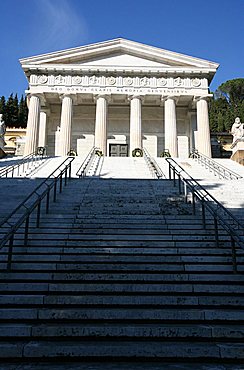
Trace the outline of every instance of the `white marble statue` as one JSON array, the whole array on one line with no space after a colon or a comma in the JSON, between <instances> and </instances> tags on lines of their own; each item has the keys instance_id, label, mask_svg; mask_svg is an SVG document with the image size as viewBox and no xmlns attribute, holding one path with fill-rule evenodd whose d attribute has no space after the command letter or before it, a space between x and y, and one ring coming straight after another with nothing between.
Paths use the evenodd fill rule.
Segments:
<instances>
[{"instance_id":1,"label":"white marble statue","mask_svg":"<svg viewBox=\"0 0 244 370\"><path fill-rule=\"evenodd\" d=\"M244 136L244 124L242 123L241 122L239 117L236 117L235 121L232 126L231 131L232 136L233 134L233 143L238 139L243 138Z\"/></svg>"},{"instance_id":2,"label":"white marble statue","mask_svg":"<svg viewBox=\"0 0 244 370\"><path fill-rule=\"evenodd\" d=\"M6 127L5 123L2 119L2 116L4 115L0 114L0 149L3 149L6 144L5 139L4 141L4 136L6 132Z\"/></svg>"}]
</instances>

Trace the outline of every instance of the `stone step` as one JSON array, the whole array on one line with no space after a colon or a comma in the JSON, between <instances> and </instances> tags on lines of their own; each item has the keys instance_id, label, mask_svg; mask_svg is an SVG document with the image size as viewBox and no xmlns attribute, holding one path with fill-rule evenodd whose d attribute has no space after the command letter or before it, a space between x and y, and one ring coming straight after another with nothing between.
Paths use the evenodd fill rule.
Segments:
<instances>
[{"instance_id":1,"label":"stone step","mask_svg":"<svg viewBox=\"0 0 244 370\"><path fill-rule=\"evenodd\" d=\"M160 262L156 263L127 263L95 263L77 263L73 262L69 263L63 261L63 263L59 262L43 262L40 266L40 262L30 261L13 263L11 265L11 270L18 271L32 270L39 271L85 271L97 271L95 272L105 271L110 272L119 271L123 272L128 271L138 272L139 271L145 272L149 271L168 272L180 272L184 271L188 272L221 273L226 272L233 273L233 267L231 263L225 264L205 264L195 263L184 265L181 263L178 264L172 263L173 264ZM7 266L7 262L0 262L0 270L6 270ZM243 272L244 268L243 264L238 264L238 272Z\"/></svg>"},{"instance_id":2,"label":"stone step","mask_svg":"<svg viewBox=\"0 0 244 370\"><path fill-rule=\"evenodd\" d=\"M1 293L10 292L33 292L37 291L46 293L49 292L62 292L75 293L80 292L88 294L95 292L114 293L116 294L121 293L133 294L142 293L140 294L149 293L153 294L162 293L166 293L170 294L175 293L187 294L188 293L212 293L220 294L228 293L239 294L243 293L243 282L232 282L232 284L225 284L221 281L214 281L214 285L203 281L185 282L175 280L169 281L163 281L164 285L159 282L161 281L141 281L139 280L134 282L128 281L115 282L107 281L101 281L91 282L83 281L82 284L79 282L61 282L57 283L53 282L41 283L37 281L33 282L8 282L0 283Z\"/></svg>"},{"instance_id":3,"label":"stone step","mask_svg":"<svg viewBox=\"0 0 244 370\"><path fill-rule=\"evenodd\" d=\"M139 281L143 283L154 282L183 282L206 283L210 284L214 283L223 282L235 283L244 284L244 276L240 274L211 274L177 273L149 273L151 274L143 273L130 273L126 274L120 273L114 273L98 272L100 273L93 272L89 273L73 272L69 273L65 272L61 273L45 272L40 272L36 271L30 272L16 272L11 271L7 272L2 272L0 276L0 281L5 283L13 281L21 282L22 281L27 281L39 283L45 281L51 282L56 281L62 282L63 281L70 281L83 283L87 281L94 282L105 281L103 282L112 281L122 282L125 281L132 281L136 282Z\"/></svg>"},{"instance_id":4,"label":"stone step","mask_svg":"<svg viewBox=\"0 0 244 370\"><path fill-rule=\"evenodd\" d=\"M187 308L139 308L141 307L130 308L118 307L114 308L105 307L107 308L94 307L84 308L47 308L14 308L0 309L0 321L3 323L10 320L16 322L23 322L27 320L27 322L36 321L41 322L41 320L55 322L55 321L66 322L82 322L86 323L93 322L105 323L110 322L126 323L133 322L154 323L158 322L163 323L169 323L171 320L173 324L177 323L194 322L207 324L212 322L217 323L222 323L226 324L227 320L231 323L235 322L240 324L244 322L244 311L237 308L219 309Z\"/></svg>"},{"instance_id":5,"label":"stone step","mask_svg":"<svg viewBox=\"0 0 244 370\"><path fill-rule=\"evenodd\" d=\"M55 243L58 239L62 240L66 239L68 242L73 240L82 241L88 240L97 241L117 241L115 242L124 241L146 241L150 242L157 241L181 241L185 242L198 241L200 242L205 241L210 241L214 240L214 234L212 231L211 233L207 231L199 233L192 233L187 232L182 234L173 233L171 234L167 232L158 234L151 234L146 232L145 234L141 235L141 233L123 233L123 231L119 234L104 234L100 233L97 234L93 233L85 234L77 232L78 233L69 233L66 229L66 234L65 232L61 234L60 233L48 234L48 239L45 233L28 234L28 240L45 240L49 241L53 240ZM24 240L24 233L20 233L16 235L15 240ZM219 240L227 241L226 235L220 234L219 236Z\"/></svg>"},{"instance_id":6,"label":"stone step","mask_svg":"<svg viewBox=\"0 0 244 370\"><path fill-rule=\"evenodd\" d=\"M242 294L233 295L226 293L226 295L205 293L203 296L202 293L186 293L185 295L169 294L163 295L153 294L150 292L142 294L122 294L124 295L116 294L109 295L95 292L89 295L80 293L78 295L70 294L64 295L63 293L57 294L47 294L40 291L31 292L29 293L24 291L22 292L6 292L6 294L0 296L0 307L5 308L11 307L13 308L17 308L22 306L26 308L38 307L42 308L44 304L49 306L47 307L70 307L74 306L85 307L111 307L115 306L126 307L147 307L151 308L158 307L178 307L203 308L234 308L243 309L244 305L244 298Z\"/></svg>"},{"instance_id":7,"label":"stone step","mask_svg":"<svg viewBox=\"0 0 244 370\"><path fill-rule=\"evenodd\" d=\"M132 253L127 255L123 254L93 254L75 254L73 255L67 254L55 254L32 254L34 255L19 254L21 255L15 254L12 255L12 262L18 262L16 261L25 262L30 261L42 263L43 262L58 262L62 261L66 263L72 262L79 263L77 262L83 263L87 262L88 263L134 263L156 263L160 261L161 263L168 264L182 263L183 265L188 264L195 264L199 263L212 264L214 263L219 264L232 264L232 257L224 256L184 256L178 255L172 256L157 254L154 255L138 254L137 255ZM238 257L238 265L244 264L244 257ZM0 261L6 261L7 254L5 255L0 255Z\"/></svg>"},{"instance_id":8,"label":"stone step","mask_svg":"<svg viewBox=\"0 0 244 370\"><path fill-rule=\"evenodd\" d=\"M121 246L114 245L110 247L95 246L91 247L83 246L76 247L58 246L52 246L48 247L41 245L28 245L26 248L22 245L14 245L12 253L15 254L27 254L31 255L36 254L53 254L53 255L62 253L65 254L77 254L81 255L88 254L133 254L156 255L154 254L163 255L169 255L176 256L180 255L189 256L226 256L230 257L232 255L231 251L229 247L222 248L212 247L211 248L207 247L193 247L189 246L187 247L183 246L179 247L170 247L154 246L150 247L140 246L135 246L131 247ZM1 249L0 255L8 254L9 247L7 245ZM239 256L243 256L244 252L243 250L239 250L237 254Z\"/></svg>"},{"instance_id":9,"label":"stone step","mask_svg":"<svg viewBox=\"0 0 244 370\"><path fill-rule=\"evenodd\" d=\"M155 341L145 342L132 341L115 342L113 341L99 342L81 341L72 342L46 341L16 342L15 343L7 342L2 342L0 348L0 357L3 358L43 358L64 358L64 356L71 358L95 358L99 359L106 358L122 358L126 359L130 358L141 359L145 357L154 359L197 359L202 358L206 360L218 359L220 360L233 358L243 360L244 358L244 345L242 342L236 343L211 343L201 342L191 343L190 348L188 342L159 342Z\"/></svg>"},{"instance_id":10,"label":"stone step","mask_svg":"<svg viewBox=\"0 0 244 370\"><path fill-rule=\"evenodd\" d=\"M132 360L128 359L124 360L104 359L97 360L95 359L79 361L78 359L72 360L72 362L68 362L67 359L62 358L62 359L57 358L53 361L49 357L49 360L46 359L44 363L30 359L24 359L22 358L17 370L50 370L50 368L54 370L85 370L89 369L96 370L160 370L164 369L171 370L196 370L194 369L203 370L244 370L241 364L237 364L238 359L234 362L228 360L230 359L222 360L220 359L218 363L216 358L214 361L214 365L207 360L209 359L202 359L200 364L196 359L193 364L190 359L181 359L180 362L170 359L163 359L143 358L143 361L136 359ZM16 370L16 364L4 362L4 368L0 366L0 370Z\"/></svg>"},{"instance_id":11,"label":"stone step","mask_svg":"<svg viewBox=\"0 0 244 370\"><path fill-rule=\"evenodd\" d=\"M109 323L105 326L100 324L76 324L64 323L61 328L60 325L50 324L35 325L27 324L0 324L0 340L6 338L24 338L29 337L33 340L38 339L63 338L73 340L77 338L97 339L101 338L106 339L110 338L145 339L177 340L179 341L193 339L199 340L207 339L210 341L214 339L217 340L237 339L242 340L244 337L244 326L230 325L189 325L180 324L176 325L164 324L124 324L122 325Z\"/></svg>"}]
</instances>

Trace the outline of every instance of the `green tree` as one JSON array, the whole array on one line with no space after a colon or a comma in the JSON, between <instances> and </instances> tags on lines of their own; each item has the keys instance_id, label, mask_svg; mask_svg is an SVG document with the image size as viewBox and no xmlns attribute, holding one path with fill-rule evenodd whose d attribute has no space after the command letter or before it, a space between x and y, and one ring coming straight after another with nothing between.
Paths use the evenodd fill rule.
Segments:
<instances>
[{"instance_id":1,"label":"green tree","mask_svg":"<svg viewBox=\"0 0 244 370\"><path fill-rule=\"evenodd\" d=\"M0 101L0 113L3 114L3 120L6 121L6 100L4 96L1 96Z\"/></svg>"},{"instance_id":2,"label":"green tree","mask_svg":"<svg viewBox=\"0 0 244 370\"><path fill-rule=\"evenodd\" d=\"M214 95L214 99L211 101L209 114L210 118L210 131L215 132L229 131L234 121L235 117L239 116L242 121L244 121L244 79L240 78L238 79L230 80L223 83L219 86Z\"/></svg>"},{"instance_id":3,"label":"green tree","mask_svg":"<svg viewBox=\"0 0 244 370\"><path fill-rule=\"evenodd\" d=\"M28 111L26 100L27 99L22 96L24 95L22 95L19 103L18 110L18 127L25 128L26 128L27 125Z\"/></svg>"},{"instance_id":4,"label":"green tree","mask_svg":"<svg viewBox=\"0 0 244 370\"><path fill-rule=\"evenodd\" d=\"M6 103L6 112L5 121L6 125L10 127L14 127L18 126L18 100L17 93L14 98L13 96L13 92L9 97Z\"/></svg>"}]
</instances>

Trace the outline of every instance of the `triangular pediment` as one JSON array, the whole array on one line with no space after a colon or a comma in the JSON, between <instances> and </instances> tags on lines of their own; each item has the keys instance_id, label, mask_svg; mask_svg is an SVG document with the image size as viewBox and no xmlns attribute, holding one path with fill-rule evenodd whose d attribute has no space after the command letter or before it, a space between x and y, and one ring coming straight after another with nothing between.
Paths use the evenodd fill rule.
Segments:
<instances>
[{"instance_id":1,"label":"triangular pediment","mask_svg":"<svg viewBox=\"0 0 244 370\"><path fill-rule=\"evenodd\" d=\"M150 68L154 69L159 68L195 68L216 70L218 68L218 64L216 63L182 54L166 50L132 41L124 39L116 39L108 41L102 42L56 52L22 59L20 61L23 67L32 66L44 66L49 67L56 65L60 67L64 65L64 68L80 65L82 67L105 67L112 68L121 67Z\"/></svg>"},{"instance_id":2,"label":"triangular pediment","mask_svg":"<svg viewBox=\"0 0 244 370\"><path fill-rule=\"evenodd\" d=\"M121 52L120 54L108 55L106 55L102 57L97 57L87 60L81 60L74 63L78 65L90 66L88 65L97 66L112 66L117 67L115 66L122 67L120 66L131 67L151 67L149 66L158 67L167 67L170 65L169 64L157 62L152 60L136 56Z\"/></svg>"}]
</instances>

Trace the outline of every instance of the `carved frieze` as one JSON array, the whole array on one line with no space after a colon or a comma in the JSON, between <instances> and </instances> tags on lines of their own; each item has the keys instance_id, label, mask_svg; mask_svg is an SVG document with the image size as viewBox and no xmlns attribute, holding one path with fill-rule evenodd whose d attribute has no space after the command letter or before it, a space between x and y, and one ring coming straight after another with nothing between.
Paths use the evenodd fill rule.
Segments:
<instances>
[{"instance_id":1,"label":"carved frieze","mask_svg":"<svg viewBox=\"0 0 244 370\"><path fill-rule=\"evenodd\" d=\"M55 86L74 87L76 86L92 88L108 88L117 89L117 90L130 88L137 89L154 89L156 93L158 89L162 88L173 89L194 89L207 88L208 86L207 79L195 77L194 78L186 77L182 78L181 76L173 77L160 76L156 77L146 76L128 76L84 75L79 75L77 72L77 75L61 75L49 74L51 75L43 74L40 75L36 74L30 75L30 85L37 86L47 86L51 87Z\"/></svg>"},{"instance_id":2,"label":"carved frieze","mask_svg":"<svg viewBox=\"0 0 244 370\"><path fill-rule=\"evenodd\" d=\"M125 85L125 86L129 86L133 84L133 79L130 77L126 77L126 79L125 77L123 81Z\"/></svg>"},{"instance_id":3,"label":"carved frieze","mask_svg":"<svg viewBox=\"0 0 244 370\"><path fill-rule=\"evenodd\" d=\"M201 84L201 80L199 78L195 78L191 80L191 83L193 87L199 87Z\"/></svg>"},{"instance_id":4,"label":"carved frieze","mask_svg":"<svg viewBox=\"0 0 244 370\"><path fill-rule=\"evenodd\" d=\"M111 76L107 78L107 81L108 85L114 85L116 82L116 78L112 76Z\"/></svg>"},{"instance_id":5,"label":"carved frieze","mask_svg":"<svg viewBox=\"0 0 244 370\"><path fill-rule=\"evenodd\" d=\"M42 75L38 76L38 83L41 84L46 84L48 80L48 76L46 75Z\"/></svg>"}]
</instances>

